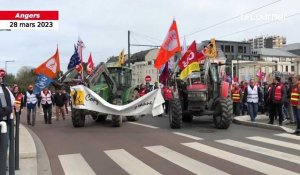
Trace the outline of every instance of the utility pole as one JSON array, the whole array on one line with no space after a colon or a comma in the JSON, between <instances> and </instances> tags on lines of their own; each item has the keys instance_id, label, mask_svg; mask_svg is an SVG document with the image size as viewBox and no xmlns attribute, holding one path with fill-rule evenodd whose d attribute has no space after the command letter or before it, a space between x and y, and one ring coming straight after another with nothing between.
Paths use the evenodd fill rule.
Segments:
<instances>
[{"instance_id":1,"label":"utility pole","mask_svg":"<svg viewBox=\"0 0 300 175\"><path fill-rule=\"evenodd\" d=\"M130 58L130 30L128 30L128 58L127 58L129 62L128 65L129 68L130 66L130 61L131 63Z\"/></svg>"}]
</instances>

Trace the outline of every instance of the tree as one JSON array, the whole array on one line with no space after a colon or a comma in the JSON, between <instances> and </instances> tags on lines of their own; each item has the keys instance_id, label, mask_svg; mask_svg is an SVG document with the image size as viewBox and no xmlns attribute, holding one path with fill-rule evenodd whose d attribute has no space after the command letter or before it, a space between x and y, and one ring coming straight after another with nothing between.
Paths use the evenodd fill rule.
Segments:
<instances>
[{"instance_id":1,"label":"tree","mask_svg":"<svg viewBox=\"0 0 300 175\"><path fill-rule=\"evenodd\" d=\"M38 76L33 73L33 68L27 66L23 66L18 72L15 80L15 83L18 84L19 87L22 92L27 90L28 85L32 84L33 86L35 83L35 81L37 77Z\"/></svg>"},{"instance_id":2,"label":"tree","mask_svg":"<svg viewBox=\"0 0 300 175\"><path fill-rule=\"evenodd\" d=\"M5 80L5 83L9 86L11 86L16 83L15 76L12 74L7 74L5 77L4 82Z\"/></svg>"}]
</instances>

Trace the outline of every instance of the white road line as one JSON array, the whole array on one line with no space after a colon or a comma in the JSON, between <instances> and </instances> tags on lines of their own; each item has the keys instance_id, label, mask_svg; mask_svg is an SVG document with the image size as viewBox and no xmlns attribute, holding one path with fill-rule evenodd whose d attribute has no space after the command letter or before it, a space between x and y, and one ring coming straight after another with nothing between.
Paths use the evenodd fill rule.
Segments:
<instances>
[{"instance_id":1,"label":"white road line","mask_svg":"<svg viewBox=\"0 0 300 175\"><path fill-rule=\"evenodd\" d=\"M191 139L198 140L203 140L203 138L198 137L187 134L182 133L178 132L173 132L174 134L186 137Z\"/></svg>"},{"instance_id":2,"label":"white road line","mask_svg":"<svg viewBox=\"0 0 300 175\"><path fill-rule=\"evenodd\" d=\"M300 137L292 134L284 133L280 133L282 134L273 134L276 136L283 137L296 140L300 140Z\"/></svg>"},{"instance_id":3,"label":"white road line","mask_svg":"<svg viewBox=\"0 0 300 175\"><path fill-rule=\"evenodd\" d=\"M223 159L228 161L245 167L265 174L278 175L288 174L289 175L295 175L299 173L297 173L268 164L245 157L235 154L225 151L215 148L196 142L191 142L193 143L181 143L186 146L194 149L201 152L214 156L218 158Z\"/></svg>"},{"instance_id":4,"label":"white road line","mask_svg":"<svg viewBox=\"0 0 300 175\"><path fill-rule=\"evenodd\" d=\"M275 145L287 148L298 150L300 150L300 145L298 144L291 143L277 140L273 139L266 138L264 137L255 136L253 137L247 137L247 139L253 140L266 143Z\"/></svg>"},{"instance_id":5,"label":"white road line","mask_svg":"<svg viewBox=\"0 0 300 175\"><path fill-rule=\"evenodd\" d=\"M279 159L280 159L298 164L300 164L300 156L298 156L282 152L257 146L241 142L236 141L229 139L225 139L223 140L216 140L216 142L231 146L249 151L265 155Z\"/></svg>"},{"instance_id":6,"label":"white road line","mask_svg":"<svg viewBox=\"0 0 300 175\"><path fill-rule=\"evenodd\" d=\"M154 129L159 129L159 127L157 127L149 125L139 123L133 122L127 122L131 124L132 124L146 127Z\"/></svg>"},{"instance_id":7,"label":"white road line","mask_svg":"<svg viewBox=\"0 0 300 175\"><path fill-rule=\"evenodd\" d=\"M66 155L59 155L58 157L60 161L64 171L65 175L83 175L81 174L90 175L96 175L96 174L88 164L82 156L81 154L70 154Z\"/></svg>"},{"instance_id":8,"label":"white road line","mask_svg":"<svg viewBox=\"0 0 300 175\"><path fill-rule=\"evenodd\" d=\"M205 175L209 174L216 175L223 174L221 175L228 174L211 166L210 166L191 158L179 153L172 150L163 146L148 146L150 147L145 147L145 148L161 157L166 159L173 163L194 173L197 174L201 175L201 174Z\"/></svg>"},{"instance_id":9,"label":"white road line","mask_svg":"<svg viewBox=\"0 0 300 175\"><path fill-rule=\"evenodd\" d=\"M104 151L108 156L122 168L128 173L131 175L160 175L160 173L156 171L138 159L133 156L129 153L123 149L120 149L116 150L110 150Z\"/></svg>"}]
</instances>

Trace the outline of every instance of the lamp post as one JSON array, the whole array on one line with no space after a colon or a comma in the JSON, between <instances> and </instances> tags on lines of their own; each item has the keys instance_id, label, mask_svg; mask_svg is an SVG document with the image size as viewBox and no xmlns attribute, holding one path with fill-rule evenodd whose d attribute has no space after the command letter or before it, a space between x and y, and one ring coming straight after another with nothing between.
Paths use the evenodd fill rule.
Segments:
<instances>
[{"instance_id":1,"label":"lamp post","mask_svg":"<svg viewBox=\"0 0 300 175\"><path fill-rule=\"evenodd\" d=\"M7 63L11 62L15 62L15 60L9 60L5 61L5 68L6 74L8 74L7 65Z\"/></svg>"}]
</instances>

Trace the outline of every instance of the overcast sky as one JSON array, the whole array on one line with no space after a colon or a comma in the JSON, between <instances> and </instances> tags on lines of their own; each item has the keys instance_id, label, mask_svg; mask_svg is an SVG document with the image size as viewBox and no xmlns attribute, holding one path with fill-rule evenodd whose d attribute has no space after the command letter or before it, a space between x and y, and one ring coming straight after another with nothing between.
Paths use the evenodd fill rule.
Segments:
<instances>
[{"instance_id":1,"label":"overcast sky","mask_svg":"<svg viewBox=\"0 0 300 175\"><path fill-rule=\"evenodd\" d=\"M300 15L289 18L285 18L293 14L300 13L300 0L282 0L274 4L210 29L191 35L190 34L229 18L233 17L277 0L273 0L176 0L20 0L0 0L0 10L59 10L59 29L51 31L31 31L25 30L8 32L4 31L0 32L0 67L5 67L5 60L15 60L16 62L7 64L8 71L15 74L23 66L27 66L36 67L55 53L57 43L60 51L61 69L65 71L70 58L74 51L74 45L77 41L79 35L87 47L84 51L84 61L87 60L89 52L91 52L95 63L105 61L109 56L118 55L124 47L127 54L127 30L132 31L131 43L140 44L160 45L166 34L174 17L176 20L180 37L187 35L186 39L187 45L194 40L198 42L215 37L216 39L240 41L249 38L262 35L281 35L287 37L287 43L293 43L300 42ZM247 28L269 22L276 19L282 19L277 22L257 28L225 37L221 37ZM149 47L131 47L131 53L142 50L149 49ZM180 42L184 41L181 37Z\"/></svg>"}]
</instances>

